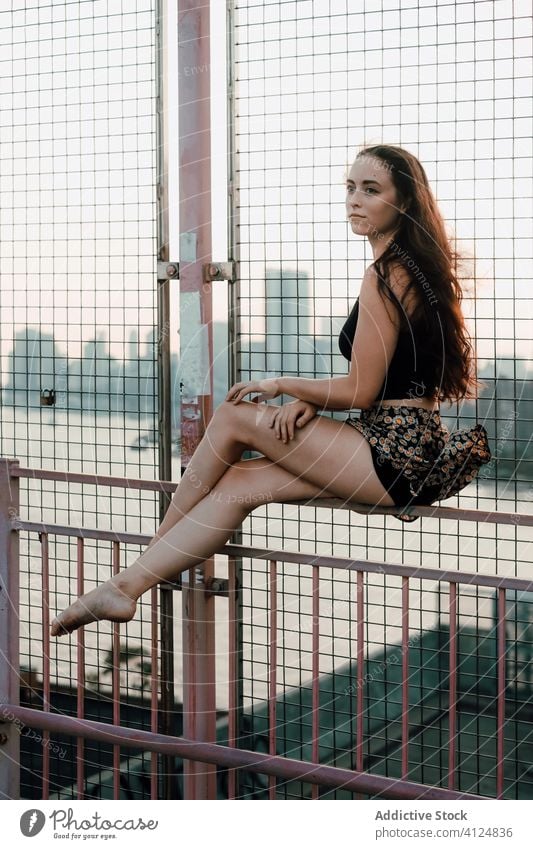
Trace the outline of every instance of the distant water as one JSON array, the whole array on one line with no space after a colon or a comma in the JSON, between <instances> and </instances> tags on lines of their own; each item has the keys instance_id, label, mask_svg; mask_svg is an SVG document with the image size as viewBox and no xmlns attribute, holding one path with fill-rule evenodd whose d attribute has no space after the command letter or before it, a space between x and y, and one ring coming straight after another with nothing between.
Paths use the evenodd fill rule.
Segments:
<instances>
[{"instance_id":1,"label":"distant water","mask_svg":"<svg viewBox=\"0 0 533 849\"><path fill-rule=\"evenodd\" d=\"M18 457L21 462L34 466L74 471L93 472L123 476L146 476L148 469L157 469L153 450L139 452L132 449L132 443L140 435L157 429L157 416L113 414L103 414L92 411L86 412L44 406L26 411L22 408L3 406L1 410L1 434L0 449L2 456Z\"/></svg>"}]
</instances>

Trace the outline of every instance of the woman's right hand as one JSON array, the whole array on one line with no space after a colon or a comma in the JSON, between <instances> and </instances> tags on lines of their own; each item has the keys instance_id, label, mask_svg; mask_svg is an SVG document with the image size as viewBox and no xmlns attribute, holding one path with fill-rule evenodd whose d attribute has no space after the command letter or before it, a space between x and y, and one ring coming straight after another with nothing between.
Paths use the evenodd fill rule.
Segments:
<instances>
[{"instance_id":1,"label":"woman's right hand","mask_svg":"<svg viewBox=\"0 0 533 849\"><path fill-rule=\"evenodd\" d=\"M295 427L300 429L317 415L317 407L308 402L297 400L277 407L270 423L270 427L273 427L277 438L281 438L284 443L294 438Z\"/></svg>"}]
</instances>

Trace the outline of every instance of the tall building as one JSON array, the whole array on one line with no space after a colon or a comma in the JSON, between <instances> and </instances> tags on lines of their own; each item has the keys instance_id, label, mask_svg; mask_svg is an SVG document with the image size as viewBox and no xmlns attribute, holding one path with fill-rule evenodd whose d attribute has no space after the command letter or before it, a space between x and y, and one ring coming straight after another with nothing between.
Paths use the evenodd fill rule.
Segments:
<instances>
[{"instance_id":1,"label":"tall building","mask_svg":"<svg viewBox=\"0 0 533 849\"><path fill-rule=\"evenodd\" d=\"M314 354L313 327L313 297L312 284L307 273L282 268L267 270L265 278L266 354L266 367L269 372L280 373L307 371L310 364L306 364L306 359Z\"/></svg>"}]
</instances>

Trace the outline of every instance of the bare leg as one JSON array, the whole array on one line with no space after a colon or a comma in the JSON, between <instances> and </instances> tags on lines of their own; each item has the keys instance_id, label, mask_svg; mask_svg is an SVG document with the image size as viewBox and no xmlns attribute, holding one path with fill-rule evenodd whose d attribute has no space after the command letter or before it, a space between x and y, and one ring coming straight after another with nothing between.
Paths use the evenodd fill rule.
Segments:
<instances>
[{"instance_id":1,"label":"bare leg","mask_svg":"<svg viewBox=\"0 0 533 849\"><path fill-rule=\"evenodd\" d=\"M174 578L181 572L206 560L222 548L236 528L240 526L248 513L260 504L278 500L291 500L310 499L325 492L303 478L297 478L264 458L238 462L225 473L217 486L166 532L161 539L153 541L150 550L146 549L132 565L79 599L52 622L51 636L59 636L97 619L108 619L112 621L127 621L133 617L139 596L160 581Z\"/></svg>"},{"instance_id":2,"label":"bare leg","mask_svg":"<svg viewBox=\"0 0 533 849\"><path fill-rule=\"evenodd\" d=\"M224 474L230 466L239 460L247 446L235 438L235 430L227 420L222 421L219 416L213 416L174 493L166 513L155 534L145 550L151 547L160 539L204 497Z\"/></svg>"},{"instance_id":3,"label":"bare leg","mask_svg":"<svg viewBox=\"0 0 533 849\"><path fill-rule=\"evenodd\" d=\"M207 559L221 548L251 509L264 501L288 501L322 495L369 503L390 505L394 503L376 475L369 446L362 434L343 423L318 416L297 433L289 445L281 444L270 427L271 413L265 406L260 412L253 404L221 405L211 423L216 431L232 426L233 443L248 445L264 453L265 457L255 461L240 461L228 468L215 487L128 568L72 605L52 623L52 636L68 632L88 622L103 618L124 622L134 615L137 597L161 580L166 580ZM247 463L262 464L252 473Z\"/></svg>"}]
</instances>

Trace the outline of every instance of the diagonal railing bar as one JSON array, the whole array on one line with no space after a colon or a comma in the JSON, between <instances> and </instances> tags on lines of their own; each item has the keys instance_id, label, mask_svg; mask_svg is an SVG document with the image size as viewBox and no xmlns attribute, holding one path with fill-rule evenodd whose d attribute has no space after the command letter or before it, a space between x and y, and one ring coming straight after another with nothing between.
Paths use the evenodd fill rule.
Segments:
<instances>
[{"instance_id":1,"label":"diagonal railing bar","mask_svg":"<svg viewBox=\"0 0 533 849\"><path fill-rule=\"evenodd\" d=\"M407 577L425 578L433 580L462 584L475 584L481 586L496 588L504 587L509 589L533 592L533 581L519 578L458 571L442 570L434 568L364 560L356 560L325 555L320 555L284 550L265 549L233 544L227 544L220 550L221 554L261 559L265 559L342 569Z\"/></svg>"},{"instance_id":2,"label":"diagonal railing bar","mask_svg":"<svg viewBox=\"0 0 533 849\"><path fill-rule=\"evenodd\" d=\"M362 793L371 794L374 798L409 799L483 800L489 797L424 785L414 782L361 773L331 766L242 749L237 749L214 743L206 743L103 723L91 720L82 720L57 714L43 713L38 710L0 703L0 715L14 718L7 721L19 720L27 726L79 737L81 732L85 738L170 755L199 762L204 762L234 769L243 768L249 771L286 779L303 781L308 783Z\"/></svg>"}]
</instances>

